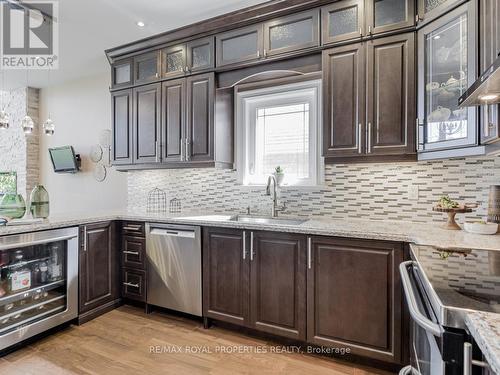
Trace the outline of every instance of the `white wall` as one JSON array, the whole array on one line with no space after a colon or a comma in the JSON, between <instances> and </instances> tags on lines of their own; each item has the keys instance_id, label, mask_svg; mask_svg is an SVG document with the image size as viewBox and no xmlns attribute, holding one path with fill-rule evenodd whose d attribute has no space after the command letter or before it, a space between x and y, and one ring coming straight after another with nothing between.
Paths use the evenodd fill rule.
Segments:
<instances>
[{"instance_id":1,"label":"white wall","mask_svg":"<svg viewBox=\"0 0 500 375\"><path fill-rule=\"evenodd\" d=\"M112 168L108 169L108 176L104 182L97 182L93 176L93 164L89 157L91 146L98 143L100 130L111 128L111 109L109 89L109 74L93 77L66 83L62 85L41 90L40 105L40 120L42 124L47 118L49 113L56 126L55 133L52 137L40 135L40 169L41 183L45 185L50 195L50 203L51 215L58 215L77 212L86 213L125 209L127 197L127 178L126 173L117 172ZM49 147L65 146L71 144L82 157L82 171L76 174L54 174L48 151Z\"/></svg>"}]
</instances>

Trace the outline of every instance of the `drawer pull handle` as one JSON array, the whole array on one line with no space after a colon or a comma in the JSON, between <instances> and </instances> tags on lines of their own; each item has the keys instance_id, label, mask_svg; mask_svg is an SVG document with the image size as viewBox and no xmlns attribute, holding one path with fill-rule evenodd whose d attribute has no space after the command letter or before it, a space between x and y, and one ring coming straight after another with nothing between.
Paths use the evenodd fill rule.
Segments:
<instances>
[{"instance_id":1,"label":"drawer pull handle","mask_svg":"<svg viewBox=\"0 0 500 375\"><path fill-rule=\"evenodd\" d=\"M139 226L125 226L124 225L123 230L136 231L140 231L141 229L141 227Z\"/></svg>"},{"instance_id":2,"label":"drawer pull handle","mask_svg":"<svg viewBox=\"0 0 500 375\"><path fill-rule=\"evenodd\" d=\"M139 252L129 251L125 251L127 250L123 251L124 254L139 255Z\"/></svg>"},{"instance_id":3,"label":"drawer pull handle","mask_svg":"<svg viewBox=\"0 0 500 375\"><path fill-rule=\"evenodd\" d=\"M140 286L139 284L135 284L127 282L124 282L123 285L135 288L139 288Z\"/></svg>"}]
</instances>

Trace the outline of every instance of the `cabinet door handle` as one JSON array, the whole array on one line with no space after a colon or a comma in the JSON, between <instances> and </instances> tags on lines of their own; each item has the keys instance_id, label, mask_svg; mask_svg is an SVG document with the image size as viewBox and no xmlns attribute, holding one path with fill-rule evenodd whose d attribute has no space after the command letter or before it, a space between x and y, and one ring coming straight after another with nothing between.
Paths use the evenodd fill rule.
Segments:
<instances>
[{"instance_id":1,"label":"cabinet door handle","mask_svg":"<svg viewBox=\"0 0 500 375\"><path fill-rule=\"evenodd\" d=\"M185 161L185 149L184 151L185 147L184 141L182 138L180 141L180 159L181 161Z\"/></svg>"},{"instance_id":2,"label":"cabinet door handle","mask_svg":"<svg viewBox=\"0 0 500 375\"><path fill-rule=\"evenodd\" d=\"M254 248L253 244L254 240L253 242L254 237L253 230L250 234L250 261L253 261L254 255Z\"/></svg>"},{"instance_id":3,"label":"cabinet door handle","mask_svg":"<svg viewBox=\"0 0 500 375\"><path fill-rule=\"evenodd\" d=\"M368 34L372 34L372 28L370 24L368 27Z\"/></svg>"},{"instance_id":4,"label":"cabinet door handle","mask_svg":"<svg viewBox=\"0 0 500 375\"><path fill-rule=\"evenodd\" d=\"M139 288L140 286L139 284L135 284L127 282L123 282L123 285L135 288Z\"/></svg>"},{"instance_id":5,"label":"cabinet door handle","mask_svg":"<svg viewBox=\"0 0 500 375\"><path fill-rule=\"evenodd\" d=\"M379 128L379 124L378 121L375 125L376 137L376 143L379 144L380 140Z\"/></svg>"},{"instance_id":6,"label":"cabinet door handle","mask_svg":"<svg viewBox=\"0 0 500 375\"><path fill-rule=\"evenodd\" d=\"M87 230L86 226L84 226L83 241L83 251L86 252L87 250Z\"/></svg>"},{"instance_id":7,"label":"cabinet door handle","mask_svg":"<svg viewBox=\"0 0 500 375\"><path fill-rule=\"evenodd\" d=\"M246 258L246 231L243 231L242 246L243 244L243 254L242 252L243 260L247 259Z\"/></svg>"},{"instance_id":8,"label":"cabinet door handle","mask_svg":"<svg viewBox=\"0 0 500 375\"><path fill-rule=\"evenodd\" d=\"M484 125L484 137L489 137L490 130L490 126L489 113L490 106L491 105L487 104L483 107L484 121L483 119Z\"/></svg>"},{"instance_id":9,"label":"cabinet door handle","mask_svg":"<svg viewBox=\"0 0 500 375\"><path fill-rule=\"evenodd\" d=\"M190 71L189 67L187 65L185 68L185 73L189 73Z\"/></svg>"},{"instance_id":10,"label":"cabinet door handle","mask_svg":"<svg viewBox=\"0 0 500 375\"><path fill-rule=\"evenodd\" d=\"M421 123L418 117L416 120L416 137L417 147L417 151L420 151L424 149L424 143L423 139L425 138L423 126L423 123ZM420 133L421 127L422 129L422 137L421 139Z\"/></svg>"},{"instance_id":11,"label":"cabinet door handle","mask_svg":"<svg viewBox=\"0 0 500 375\"><path fill-rule=\"evenodd\" d=\"M264 48L263 53L264 58L267 58L267 50L265 49Z\"/></svg>"},{"instance_id":12,"label":"cabinet door handle","mask_svg":"<svg viewBox=\"0 0 500 375\"><path fill-rule=\"evenodd\" d=\"M185 153L186 161L190 161L190 140L191 139L187 138L185 140Z\"/></svg>"},{"instance_id":13,"label":"cabinet door handle","mask_svg":"<svg viewBox=\"0 0 500 375\"><path fill-rule=\"evenodd\" d=\"M362 29L360 26L359 31L360 36L364 35L362 33Z\"/></svg>"},{"instance_id":14,"label":"cabinet door handle","mask_svg":"<svg viewBox=\"0 0 500 375\"><path fill-rule=\"evenodd\" d=\"M257 53L257 58L260 59L261 57L260 50L258 50Z\"/></svg>"},{"instance_id":15,"label":"cabinet door handle","mask_svg":"<svg viewBox=\"0 0 500 375\"><path fill-rule=\"evenodd\" d=\"M307 258L308 269L311 269L312 267L312 238L310 237L308 237Z\"/></svg>"},{"instance_id":16,"label":"cabinet door handle","mask_svg":"<svg viewBox=\"0 0 500 375\"><path fill-rule=\"evenodd\" d=\"M357 139L358 147L358 153L361 154L362 152L362 146L361 142L362 136L362 125L360 122L358 125Z\"/></svg>"},{"instance_id":17,"label":"cabinet door handle","mask_svg":"<svg viewBox=\"0 0 500 375\"><path fill-rule=\"evenodd\" d=\"M159 145L158 141L155 141L155 159L158 164L159 161Z\"/></svg>"},{"instance_id":18,"label":"cabinet door handle","mask_svg":"<svg viewBox=\"0 0 500 375\"><path fill-rule=\"evenodd\" d=\"M124 250L123 253L126 254L135 255L139 255L139 252L130 251Z\"/></svg>"},{"instance_id":19,"label":"cabinet door handle","mask_svg":"<svg viewBox=\"0 0 500 375\"><path fill-rule=\"evenodd\" d=\"M371 143L372 131L372 126L371 122L368 122L367 129L367 152L369 155L372 151L371 149L372 147Z\"/></svg>"}]
</instances>

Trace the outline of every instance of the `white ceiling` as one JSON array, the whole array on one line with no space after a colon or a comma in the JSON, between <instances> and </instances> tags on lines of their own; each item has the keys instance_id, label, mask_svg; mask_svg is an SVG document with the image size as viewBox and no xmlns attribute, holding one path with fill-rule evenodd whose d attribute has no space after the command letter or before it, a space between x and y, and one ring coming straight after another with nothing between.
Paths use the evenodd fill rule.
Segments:
<instances>
[{"instance_id":1,"label":"white ceiling","mask_svg":"<svg viewBox=\"0 0 500 375\"><path fill-rule=\"evenodd\" d=\"M103 50L186 25L252 5L265 2L260 0L77 0L59 0L59 32L60 38L59 53L60 57L58 70L50 71L50 85L56 85L91 76L102 74L109 72L109 66ZM14 88L26 85L26 71L5 70L5 88ZM49 81L47 71L29 70L29 86L42 88L47 86ZM145 27L139 28L136 24L137 20L145 22Z\"/></svg>"}]
</instances>

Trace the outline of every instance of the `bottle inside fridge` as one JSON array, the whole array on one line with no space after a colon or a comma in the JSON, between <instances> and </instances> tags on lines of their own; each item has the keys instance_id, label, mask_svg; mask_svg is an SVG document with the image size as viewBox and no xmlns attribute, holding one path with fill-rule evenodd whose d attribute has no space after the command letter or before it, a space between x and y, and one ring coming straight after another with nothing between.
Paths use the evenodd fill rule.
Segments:
<instances>
[{"instance_id":1,"label":"bottle inside fridge","mask_svg":"<svg viewBox=\"0 0 500 375\"><path fill-rule=\"evenodd\" d=\"M47 244L34 245L0 251L0 337L5 334L25 325L58 313L66 309L67 301L67 278L65 266L66 262L66 240Z\"/></svg>"}]
</instances>

